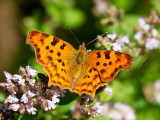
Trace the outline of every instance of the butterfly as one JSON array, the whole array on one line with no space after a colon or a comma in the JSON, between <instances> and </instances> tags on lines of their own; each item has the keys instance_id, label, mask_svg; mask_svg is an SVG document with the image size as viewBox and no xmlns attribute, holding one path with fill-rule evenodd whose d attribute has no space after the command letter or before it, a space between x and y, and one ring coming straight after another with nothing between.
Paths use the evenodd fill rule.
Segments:
<instances>
[{"instance_id":1,"label":"butterfly","mask_svg":"<svg viewBox=\"0 0 160 120\"><path fill-rule=\"evenodd\" d=\"M103 86L112 81L113 79L116 75L119 70L124 69L130 69L133 59L131 55L124 53L114 51L106 50L99 50L87 52L86 49L84 41L77 51L71 44L70 44L58 38L48 34L42 32L36 31L29 31L27 38L26 43L29 44L34 47L35 51L36 61L42 65L44 71L48 74L49 78L48 86L59 86L62 90L65 89L69 89L69 90L78 94L81 95L85 93L89 95L93 98L94 98L96 90L101 86Z\"/></svg>"}]
</instances>

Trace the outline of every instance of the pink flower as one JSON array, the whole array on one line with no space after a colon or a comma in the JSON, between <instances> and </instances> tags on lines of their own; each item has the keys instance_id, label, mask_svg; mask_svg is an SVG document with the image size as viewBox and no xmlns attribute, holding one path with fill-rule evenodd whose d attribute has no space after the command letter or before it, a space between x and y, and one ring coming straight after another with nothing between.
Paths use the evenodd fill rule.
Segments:
<instances>
[{"instance_id":1,"label":"pink flower","mask_svg":"<svg viewBox=\"0 0 160 120\"><path fill-rule=\"evenodd\" d=\"M112 40L110 41L114 41L116 39L117 35L118 34L114 33L113 34L109 34L106 36Z\"/></svg>"},{"instance_id":2,"label":"pink flower","mask_svg":"<svg viewBox=\"0 0 160 120\"><path fill-rule=\"evenodd\" d=\"M143 29L144 29L144 31L148 32L150 29L150 25L148 24L146 24L146 22L144 18L139 18L138 22L140 27Z\"/></svg>"},{"instance_id":3,"label":"pink flower","mask_svg":"<svg viewBox=\"0 0 160 120\"><path fill-rule=\"evenodd\" d=\"M158 39L154 38L147 38L146 41L145 46L147 49L151 49L149 50L155 49L159 47L159 43L160 41Z\"/></svg>"},{"instance_id":4,"label":"pink flower","mask_svg":"<svg viewBox=\"0 0 160 120\"><path fill-rule=\"evenodd\" d=\"M60 101L57 97L61 96L55 93L52 97L52 101L56 103L58 103Z\"/></svg>"},{"instance_id":5,"label":"pink flower","mask_svg":"<svg viewBox=\"0 0 160 120\"><path fill-rule=\"evenodd\" d=\"M30 66L26 66L26 71L27 69L28 76L32 76L36 75L37 70L36 69L32 69Z\"/></svg>"},{"instance_id":6,"label":"pink flower","mask_svg":"<svg viewBox=\"0 0 160 120\"><path fill-rule=\"evenodd\" d=\"M14 111L17 111L19 109L20 105L18 104L10 104L9 106L9 110L10 109Z\"/></svg>"},{"instance_id":7,"label":"pink flower","mask_svg":"<svg viewBox=\"0 0 160 120\"><path fill-rule=\"evenodd\" d=\"M141 40L143 36L141 32L137 32L134 36L135 39L139 41L140 40Z\"/></svg>"},{"instance_id":8,"label":"pink flower","mask_svg":"<svg viewBox=\"0 0 160 120\"><path fill-rule=\"evenodd\" d=\"M26 94L23 94L20 101L26 103L28 103L28 96L27 98Z\"/></svg>"},{"instance_id":9,"label":"pink flower","mask_svg":"<svg viewBox=\"0 0 160 120\"><path fill-rule=\"evenodd\" d=\"M50 109L55 109L56 107L55 101L47 100L48 104L48 105L45 109L45 111L52 110Z\"/></svg>"},{"instance_id":10,"label":"pink flower","mask_svg":"<svg viewBox=\"0 0 160 120\"><path fill-rule=\"evenodd\" d=\"M25 86L25 79L19 79L18 84L22 86Z\"/></svg>"},{"instance_id":11,"label":"pink flower","mask_svg":"<svg viewBox=\"0 0 160 120\"><path fill-rule=\"evenodd\" d=\"M154 86L156 90L160 90L160 80L157 80L154 84Z\"/></svg>"},{"instance_id":12,"label":"pink flower","mask_svg":"<svg viewBox=\"0 0 160 120\"><path fill-rule=\"evenodd\" d=\"M29 82L31 86L34 86L36 80L34 79L29 79Z\"/></svg>"},{"instance_id":13,"label":"pink flower","mask_svg":"<svg viewBox=\"0 0 160 120\"><path fill-rule=\"evenodd\" d=\"M9 103L15 103L19 101L18 97L17 99L16 97L13 93L12 95L10 95L5 99L7 99Z\"/></svg>"},{"instance_id":14,"label":"pink flower","mask_svg":"<svg viewBox=\"0 0 160 120\"><path fill-rule=\"evenodd\" d=\"M35 94L29 90L27 94L29 98L33 97L37 94Z\"/></svg>"},{"instance_id":15,"label":"pink flower","mask_svg":"<svg viewBox=\"0 0 160 120\"><path fill-rule=\"evenodd\" d=\"M143 27L146 23L145 19L143 18L139 18L138 21L140 27Z\"/></svg>"},{"instance_id":16,"label":"pink flower","mask_svg":"<svg viewBox=\"0 0 160 120\"><path fill-rule=\"evenodd\" d=\"M91 108L94 110L100 115L103 115L104 111L104 107L102 106L100 106L100 102L98 102Z\"/></svg>"},{"instance_id":17,"label":"pink flower","mask_svg":"<svg viewBox=\"0 0 160 120\"><path fill-rule=\"evenodd\" d=\"M151 32L153 36L157 36L158 34L157 28L156 30L154 27L154 30L153 28Z\"/></svg>"},{"instance_id":18,"label":"pink flower","mask_svg":"<svg viewBox=\"0 0 160 120\"><path fill-rule=\"evenodd\" d=\"M26 105L26 108L29 114L35 115L37 110L37 109L28 105Z\"/></svg>"},{"instance_id":19,"label":"pink flower","mask_svg":"<svg viewBox=\"0 0 160 120\"><path fill-rule=\"evenodd\" d=\"M105 88L104 91L106 91L109 96L112 94L113 90L112 88Z\"/></svg>"},{"instance_id":20,"label":"pink flower","mask_svg":"<svg viewBox=\"0 0 160 120\"><path fill-rule=\"evenodd\" d=\"M122 49L120 44L116 43L111 44L113 45L113 48L111 48L115 51L120 51Z\"/></svg>"}]
</instances>

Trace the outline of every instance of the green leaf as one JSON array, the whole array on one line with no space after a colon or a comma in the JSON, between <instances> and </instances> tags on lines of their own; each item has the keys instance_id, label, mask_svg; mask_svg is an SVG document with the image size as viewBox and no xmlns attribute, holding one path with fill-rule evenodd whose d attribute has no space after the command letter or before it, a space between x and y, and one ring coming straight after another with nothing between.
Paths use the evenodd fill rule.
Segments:
<instances>
[{"instance_id":1,"label":"green leaf","mask_svg":"<svg viewBox=\"0 0 160 120\"><path fill-rule=\"evenodd\" d=\"M60 97L60 101L58 105L64 105L68 104L77 98L79 96L75 93L71 93L69 90L65 90L68 92L66 92L64 97Z\"/></svg>"},{"instance_id":2,"label":"green leaf","mask_svg":"<svg viewBox=\"0 0 160 120\"><path fill-rule=\"evenodd\" d=\"M78 9L74 8L70 8L63 11L63 18L62 19L64 26L68 25L72 27L73 28L75 28L83 24L86 18L85 19L85 14L81 11Z\"/></svg>"}]
</instances>

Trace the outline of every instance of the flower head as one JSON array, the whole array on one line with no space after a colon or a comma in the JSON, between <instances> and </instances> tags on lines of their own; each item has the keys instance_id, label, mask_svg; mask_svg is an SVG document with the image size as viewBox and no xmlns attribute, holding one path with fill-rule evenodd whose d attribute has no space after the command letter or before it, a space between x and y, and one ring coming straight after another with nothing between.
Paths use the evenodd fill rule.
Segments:
<instances>
[{"instance_id":1,"label":"flower head","mask_svg":"<svg viewBox=\"0 0 160 120\"><path fill-rule=\"evenodd\" d=\"M160 40L159 40L155 38L147 38L146 41L145 46L146 48L151 50L154 49L158 48L160 41Z\"/></svg>"},{"instance_id":2,"label":"flower head","mask_svg":"<svg viewBox=\"0 0 160 120\"><path fill-rule=\"evenodd\" d=\"M104 111L104 107L102 106L100 106L100 102L98 102L91 108L94 110L100 115L103 115Z\"/></svg>"}]
</instances>

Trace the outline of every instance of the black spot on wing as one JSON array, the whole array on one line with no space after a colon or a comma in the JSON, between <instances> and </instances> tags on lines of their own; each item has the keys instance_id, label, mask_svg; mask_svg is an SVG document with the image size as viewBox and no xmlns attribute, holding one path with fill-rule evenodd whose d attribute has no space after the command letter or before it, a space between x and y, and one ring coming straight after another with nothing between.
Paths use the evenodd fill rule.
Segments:
<instances>
[{"instance_id":1,"label":"black spot on wing","mask_svg":"<svg viewBox=\"0 0 160 120\"><path fill-rule=\"evenodd\" d=\"M100 52L97 52L97 58L101 58Z\"/></svg>"},{"instance_id":2,"label":"black spot on wing","mask_svg":"<svg viewBox=\"0 0 160 120\"><path fill-rule=\"evenodd\" d=\"M109 51L106 51L104 52L105 56L106 59L110 59L110 55L109 57L110 53Z\"/></svg>"},{"instance_id":3,"label":"black spot on wing","mask_svg":"<svg viewBox=\"0 0 160 120\"><path fill-rule=\"evenodd\" d=\"M107 66L107 63L104 63L103 66Z\"/></svg>"},{"instance_id":4,"label":"black spot on wing","mask_svg":"<svg viewBox=\"0 0 160 120\"><path fill-rule=\"evenodd\" d=\"M63 43L64 44L60 46L60 49L64 50L64 47L67 45Z\"/></svg>"},{"instance_id":5,"label":"black spot on wing","mask_svg":"<svg viewBox=\"0 0 160 120\"><path fill-rule=\"evenodd\" d=\"M43 35L41 36L48 37L49 37L49 35L44 33L40 33Z\"/></svg>"},{"instance_id":6,"label":"black spot on wing","mask_svg":"<svg viewBox=\"0 0 160 120\"><path fill-rule=\"evenodd\" d=\"M55 37L54 36L52 43L51 41L51 45L55 46L59 41L59 39Z\"/></svg>"},{"instance_id":7,"label":"black spot on wing","mask_svg":"<svg viewBox=\"0 0 160 120\"><path fill-rule=\"evenodd\" d=\"M53 50L48 51L51 53L53 53Z\"/></svg>"},{"instance_id":8,"label":"black spot on wing","mask_svg":"<svg viewBox=\"0 0 160 120\"><path fill-rule=\"evenodd\" d=\"M60 57L61 55L61 53L59 52L57 52L57 56Z\"/></svg>"},{"instance_id":9,"label":"black spot on wing","mask_svg":"<svg viewBox=\"0 0 160 120\"><path fill-rule=\"evenodd\" d=\"M100 64L99 60L96 64L96 66L99 66Z\"/></svg>"},{"instance_id":10,"label":"black spot on wing","mask_svg":"<svg viewBox=\"0 0 160 120\"><path fill-rule=\"evenodd\" d=\"M49 49L49 46L46 46L46 49Z\"/></svg>"}]
</instances>

